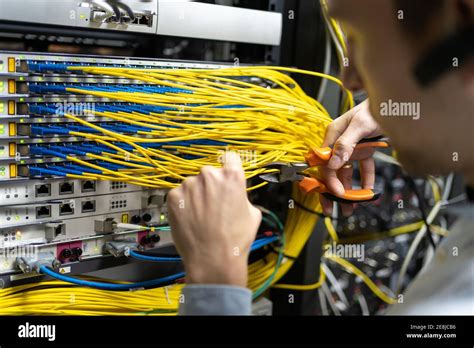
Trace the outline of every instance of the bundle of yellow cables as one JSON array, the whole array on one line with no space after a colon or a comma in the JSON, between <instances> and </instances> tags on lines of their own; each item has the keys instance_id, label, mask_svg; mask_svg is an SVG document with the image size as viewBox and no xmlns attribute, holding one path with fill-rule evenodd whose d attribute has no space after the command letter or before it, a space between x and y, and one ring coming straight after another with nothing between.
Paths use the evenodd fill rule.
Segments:
<instances>
[{"instance_id":1,"label":"bundle of yellow cables","mask_svg":"<svg viewBox=\"0 0 474 348\"><path fill-rule=\"evenodd\" d=\"M212 70L182 69L136 69L71 66L69 70L80 70L86 73L121 77L189 91L189 94L173 93L155 94L123 91L119 92L94 91L77 88L66 88L70 93L91 95L111 100L157 106L168 108L162 113L118 112L90 111L93 115L136 126L144 126L153 130L130 135L114 132L72 114L63 116L99 132L71 132L71 134L109 147L113 151L88 156L92 159L127 165L127 169L114 171L72 155L67 159L93 169L101 170L103 174L86 173L82 175L71 174L67 176L83 179L106 180L118 180L149 187L171 188L187 176L198 174L203 165L219 165L220 150L252 151L254 158L243 163L247 179L271 171L265 166L272 162L302 162L308 149L322 144L326 127L332 119L319 102L307 95L287 73L301 73L331 80L343 88L340 81L331 76L313 72L281 67L236 67ZM42 314L99 315L146 315L177 314L181 285L131 292L115 292L77 287L58 280L0 290L0 315ZM264 258L249 265L249 288L260 294L274 284L290 269L312 232L318 216L294 205L289 210L283 233L285 241L278 253L270 253ZM317 194L304 195L295 187L292 198L311 210L321 213ZM172 141L184 141L197 139L220 141L228 145L195 145L185 146L168 144ZM147 143L168 143L160 148L145 147ZM133 147L133 152L116 144L127 144ZM351 93L345 90L350 101L348 108L353 105ZM184 155L196 155L196 159L187 159ZM264 182L254 187L264 186Z\"/></svg>"},{"instance_id":2,"label":"bundle of yellow cables","mask_svg":"<svg viewBox=\"0 0 474 348\"><path fill-rule=\"evenodd\" d=\"M121 77L142 81L148 84L177 89L166 93L152 93L132 91L107 91L76 88L65 88L68 93L83 94L141 105L164 108L163 112L127 111L87 111L98 118L147 129L131 134L119 133L75 115L69 114L63 115L95 132L71 131L70 135L84 138L109 149L100 154L88 153L89 162L70 153L66 159L92 170L81 174L68 174L69 178L124 181L148 187L173 188L189 175L197 175L203 165L220 166L222 152L231 149L243 154L243 164L247 179L275 170L266 168L271 162L301 162L308 149L320 145L327 125L331 120L327 112L319 102L304 93L295 80L283 72L301 73L329 79L342 86L341 82L331 76L302 70L279 67L239 67L209 70L185 69L136 69L71 66L70 70L80 70L86 73ZM95 160L122 166L118 171L99 165ZM266 184L261 181L255 188ZM209 145L201 141L212 141Z\"/></svg>"}]
</instances>

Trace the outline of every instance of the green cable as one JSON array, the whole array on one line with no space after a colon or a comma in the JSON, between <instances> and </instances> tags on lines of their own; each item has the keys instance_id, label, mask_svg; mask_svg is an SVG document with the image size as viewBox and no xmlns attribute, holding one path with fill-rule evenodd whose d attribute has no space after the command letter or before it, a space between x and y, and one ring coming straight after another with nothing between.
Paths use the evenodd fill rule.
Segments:
<instances>
[{"instance_id":1,"label":"green cable","mask_svg":"<svg viewBox=\"0 0 474 348\"><path fill-rule=\"evenodd\" d=\"M281 241L281 246L278 255L277 263L274 270L271 275L260 288L255 291L252 298L255 299L257 298L265 291L271 286L272 282L276 275L283 259L285 244L286 241L284 232L283 234L282 232Z\"/></svg>"}]
</instances>

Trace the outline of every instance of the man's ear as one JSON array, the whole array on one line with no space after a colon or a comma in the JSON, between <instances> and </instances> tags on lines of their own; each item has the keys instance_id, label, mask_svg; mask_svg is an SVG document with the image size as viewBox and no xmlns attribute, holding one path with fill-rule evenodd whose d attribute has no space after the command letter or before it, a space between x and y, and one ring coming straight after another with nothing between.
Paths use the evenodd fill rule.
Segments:
<instances>
[{"instance_id":1,"label":"man's ear","mask_svg":"<svg viewBox=\"0 0 474 348\"><path fill-rule=\"evenodd\" d=\"M353 39L351 35L347 35L347 59L348 65L343 65L341 73L341 79L345 87L354 92L361 90L365 87L362 79L357 69L354 56L354 50Z\"/></svg>"}]
</instances>

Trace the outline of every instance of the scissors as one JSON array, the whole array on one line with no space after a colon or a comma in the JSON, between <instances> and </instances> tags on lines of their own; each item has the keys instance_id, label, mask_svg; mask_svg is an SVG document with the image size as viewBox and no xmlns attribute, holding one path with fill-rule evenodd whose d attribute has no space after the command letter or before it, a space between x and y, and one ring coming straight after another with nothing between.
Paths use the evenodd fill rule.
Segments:
<instances>
[{"instance_id":1,"label":"scissors","mask_svg":"<svg viewBox=\"0 0 474 348\"><path fill-rule=\"evenodd\" d=\"M293 163L273 162L266 166L270 168L280 169L278 172L260 175L260 178L268 182L273 183L293 182L297 181L301 190L306 193L317 192L323 195L328 199L342 203L356 203L367 202L377 200L380 196L382 192L376 192L371 189L347 189L343 195L338 195L330 191L325 183L320 179L311 174L305 172L307 169L327 165L332 155L333 147L324 147L320 148L313 148L306 154L304 163ZM368 138L363 139L356 144L355 149L368 148L385 148L390 146L387 138L383 136Z\"/></svg>"}]
</instances>

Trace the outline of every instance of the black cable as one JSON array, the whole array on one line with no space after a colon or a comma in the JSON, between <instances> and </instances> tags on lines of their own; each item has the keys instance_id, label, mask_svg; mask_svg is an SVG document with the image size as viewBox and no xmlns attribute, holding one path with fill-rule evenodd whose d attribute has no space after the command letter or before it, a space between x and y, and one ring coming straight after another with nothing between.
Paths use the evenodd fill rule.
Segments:
<instances>
[{"instance_id":1,"label":"black cable","mask_svg":"<svg viewBox=\"0 0 474 348\"><path fill-rule=\"evenodd\" d=\"M474 187L470 186L466 186L466 190L467 200L472 203L473 201L474 203Z\"/></svg>"},{"instance_id":2,"label":"black cable","mask_svg":"<svg viewBox=\"0 0 474 348\"><path fill-rule=\"evenodd\" d=\"M436 246L436 245L432 236L432 232L429 224L427 219L424 201L422 198L421 194L420 194L416 185L412 177L405 175L404 178L407 183L412 190L415 194L418 200L419 204L419 209L421 213L423 222L426 226L428 232L427 234L427 238L435 250Z\"/></svg>"},{"instance_id":3,"label":"black cable","mask_svg":"<svg viewBox=\"0 0 474 348\"><path fill-rule=\"evenodd\" d=\"M277 250L271 245L267 245L267 246L271 253L279 254L281 252ZM285 253L283 253L283 256L291 260L297 260L297 257L295 257L288 255Z\"/></svg>"},{"instance_id":4,"label":"black cable","mask_svg":"<svg viewBox=\"0 0 474 348\"><path fill-rule=\"evenodd\" d=\"M147 250L142 250L138 252L137 253L144 256L157 257L162 257L177 258L181 256L178 254L173 254L164 252L160 250L154 249L149 249ZM264 238L271 237L264 234L261 234L256 236L255 241L257 241ZM279 234L275 233L273 234L277 235Z\"/></svg>"},{"instance_id":5,"label":"black cable","mask_svg":"<svg viewBox=\"0 0 474 348\"><path fill-rule=\"evenodd\" d=\"M384 219L381 215L382 214L377 214L370 206L366 206L362 204L360 204L360 208L364 210L366 212L370 214L370 216L371 216L377 220L377 226L379 231L384 231L389 230L388 221ZM389 215L393 217L393 214Z\"/></svg>"},{"instance_id":6,"label":"black cable","mask_svg":"<svg viewBox=\"0 0 474 348\"><path fill-rule=\"evenodd\" d=\"M301 203L294 199L292 199L295 205L296 206L301 209L306 211L307 212L317 215L324 218L327 217L328 217L332 220L341 221L342 219L337 218L329 216L327 216L321 213L315 211L305 206Z\"/></svg>"},{"instance_id":7,"label":"black cable","mask_svg":"<svg viewBox=\"0 0 474 348\"><path fill-rule=\"evenodd\" d=\"M117 6L122 9L125 10L130 18L131 21L133 21L135 20L135 16L133 11L128 5L121 1L119 1L118 3L117 1Z\"/></svg>"},{"instance_id":8,"label":"black cable","mask_svg":"<svg viewBox=\"0 0 474 348\"><path fill-rule=\"evenodd\" d=\"M169 254L162 252L153 252L153 249L145 251L140 251L139 254L141 255L153 257L173 257L180 257L180 255L178 254Z\"/></svg>"},{"instance_id":9,"label":"black cable","mask_svg":"<svg viewBox=\"0 0 474 348\"><path fill-rule=\"evenodd\" d=\"M106 0L106 2L113 10L116 17L117 22L120 22L121 20L121 12L117 4L116 0Z\"/></svg>"}]
</instances>

